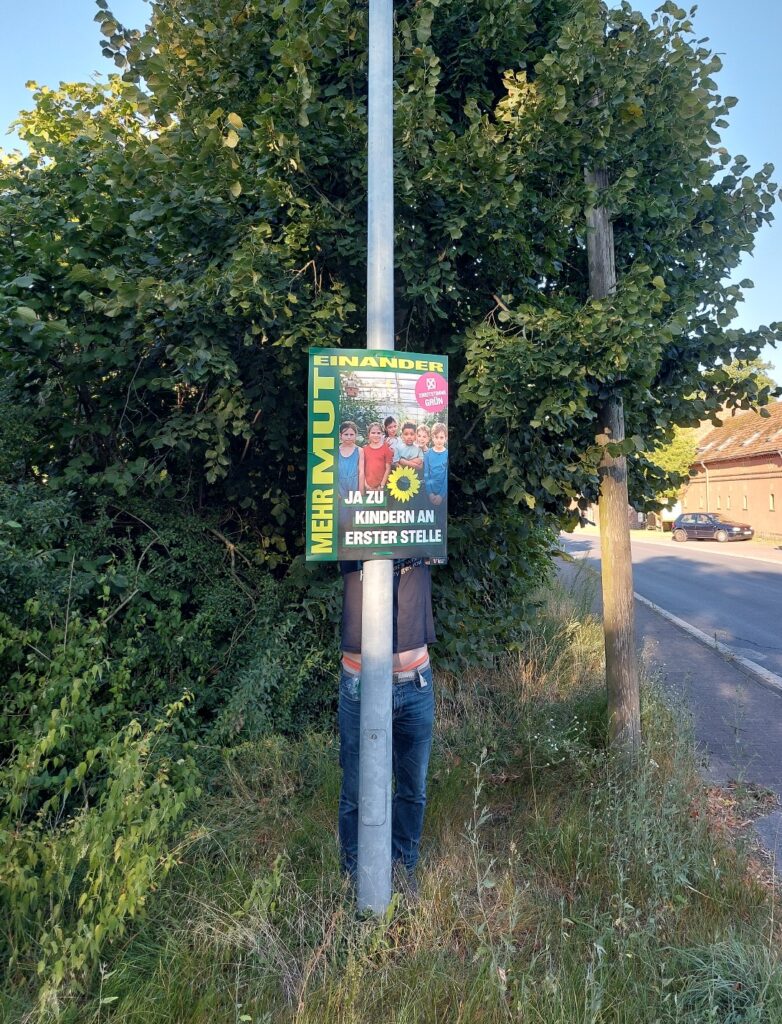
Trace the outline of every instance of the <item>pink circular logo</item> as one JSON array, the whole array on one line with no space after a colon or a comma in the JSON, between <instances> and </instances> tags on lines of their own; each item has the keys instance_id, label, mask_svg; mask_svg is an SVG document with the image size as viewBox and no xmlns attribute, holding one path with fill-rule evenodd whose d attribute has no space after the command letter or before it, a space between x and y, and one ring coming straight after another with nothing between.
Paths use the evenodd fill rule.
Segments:
<instances>
[{"instance_id":1,"label":"pink circular logo","mask_svg":"<svg viewBox=\"0 0 782 1024\"><path fill-rule=\"evenodd\" d=\"M421 375L417 381L415 387L416 400L421 408L431 413L437 413L446 408L448 404L448 387L446 379L438 372L429 372Z\"/></svg>"}]
</instances>

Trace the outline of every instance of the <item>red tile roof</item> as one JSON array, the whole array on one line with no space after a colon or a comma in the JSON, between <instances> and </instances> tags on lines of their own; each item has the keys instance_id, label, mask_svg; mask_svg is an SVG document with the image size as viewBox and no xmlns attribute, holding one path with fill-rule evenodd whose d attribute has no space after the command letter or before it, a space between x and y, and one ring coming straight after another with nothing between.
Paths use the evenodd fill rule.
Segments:
<instances>
[{"instance_id":1,"label":"red tile roof","mask_svg":"<svg viewBox=\"0 0 782 1024\"><path fill-rule=\"evenodd\" d=\"M713 429L700 439L697 451L697 461L708 463L735 459L782 451L782 401L765 406L768 417L752 411L742 412L732 417L727 417L720 426Z\"/></svg>"}]
</instances>

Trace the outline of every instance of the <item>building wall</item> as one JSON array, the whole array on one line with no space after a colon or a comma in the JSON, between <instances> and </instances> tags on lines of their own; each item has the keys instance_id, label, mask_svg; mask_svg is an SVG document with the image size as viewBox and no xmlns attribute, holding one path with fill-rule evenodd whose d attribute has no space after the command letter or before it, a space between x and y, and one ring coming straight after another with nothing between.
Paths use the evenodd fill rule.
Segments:
<instances>
[{"instance_id":1,"label":"building wall","mask_svg":"<svg viewBox=\"0 0 782 1024\"><path fill-rule=\"evenodd\" d=\"M696 472L683 493L681 509L685 512L702 511L719 512L734 520L748 523L759 533L782 536L782 456L778 453L767 453L708 465L708 475L701 464L693 467Z\"/></svg>"}]
</instances>

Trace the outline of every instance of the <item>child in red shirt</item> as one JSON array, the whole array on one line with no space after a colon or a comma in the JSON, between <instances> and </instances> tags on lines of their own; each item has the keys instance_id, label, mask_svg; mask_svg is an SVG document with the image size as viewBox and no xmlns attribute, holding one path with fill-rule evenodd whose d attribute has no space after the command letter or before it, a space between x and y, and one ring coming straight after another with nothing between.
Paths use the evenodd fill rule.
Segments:
<instances>
[{"instance_id":1,"label":"child in red shirt","mask_svg":"<svg viewBox=\"0 0 782 1024\"><path fill-rule=\"evenodd\" d=\"M385 486L391 468L393 457L393 450L384 443L383 429L379 423L373 421L367 429L368 441L363 450L364 456L364 477L366 490L382 490Z\"/></svg>"}]
</instances>

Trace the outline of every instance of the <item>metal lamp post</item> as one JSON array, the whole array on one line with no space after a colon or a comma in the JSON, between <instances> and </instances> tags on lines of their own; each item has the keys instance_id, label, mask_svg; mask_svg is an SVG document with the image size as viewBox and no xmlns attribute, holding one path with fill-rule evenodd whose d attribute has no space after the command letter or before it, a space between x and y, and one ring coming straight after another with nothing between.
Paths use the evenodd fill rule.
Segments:
<instances>
[{"instance_id":1,"label":"metal lamp post","mask_svg":"<svg viewBox=\"0 0 782 1024\"><path fill-rule=\"evenodd\" d=\"M389 558L363 562L362 642L359 777L359 806L357 898L359 911L385 912L391 898L391 845L393 562ZM394 349L393 104L393 0L369 0L368 133L368 258L367 281L367 349Z\"/></svg>"}]
</instances>

